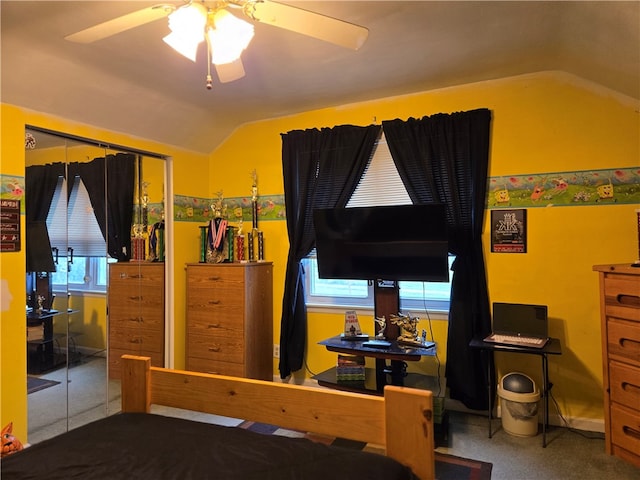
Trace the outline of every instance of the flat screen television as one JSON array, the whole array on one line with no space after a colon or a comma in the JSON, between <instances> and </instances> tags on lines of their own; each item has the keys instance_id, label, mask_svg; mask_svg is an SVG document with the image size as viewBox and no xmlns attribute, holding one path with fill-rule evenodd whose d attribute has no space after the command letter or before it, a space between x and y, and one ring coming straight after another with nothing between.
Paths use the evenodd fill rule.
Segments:
<instances>
[{"instance_id":1,"label":"flat screen television","mask_svg":"<svg viewBox=\"0 0 640 480\"><path fill-rule=\"evenodd\" d=\"M447 222L445 204L425 204L421 205L411 205L318 209L313 212L319 278L379 280L449 282Z\"/></svg>"}]
</instances>

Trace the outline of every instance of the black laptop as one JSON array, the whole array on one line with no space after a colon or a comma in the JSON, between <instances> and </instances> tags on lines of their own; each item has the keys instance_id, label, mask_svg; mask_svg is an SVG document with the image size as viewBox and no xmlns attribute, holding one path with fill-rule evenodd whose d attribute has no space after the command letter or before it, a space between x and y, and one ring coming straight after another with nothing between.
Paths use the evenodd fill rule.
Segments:
<instances>
[{"instance_id":1,"label":"black laptop","mask_svg":"<svg viewBox=\"0 0 640 480\"><path fill-rule=\"evenodd\" d=\"M484 339L485 342L507 345L523 346L533 348L543 348L548 341L548 326L547 305L520 304L496 302L493 305L493 332Z\"/></svg>"}]
</instances>

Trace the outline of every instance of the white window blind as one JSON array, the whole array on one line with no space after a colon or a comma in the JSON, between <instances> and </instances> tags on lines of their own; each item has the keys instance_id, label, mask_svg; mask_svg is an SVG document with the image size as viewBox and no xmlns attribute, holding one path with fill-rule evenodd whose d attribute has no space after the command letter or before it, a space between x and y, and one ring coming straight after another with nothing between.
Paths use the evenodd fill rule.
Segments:
<instances>
[{"instance_id":1,"label":"white window blind","mask_svg":"<svg viewBox=\"0 0 640 480\"><path fill-rule=\"evenodd\" d=\"M106 244L99 227L85 186L79 177L75 177L72 192L67 206L66 197L66 181L60 177L53 199L47 220L47 224L52 246L59 248L59 255L63 256L67 255L67 246L73 249L73 255L81 257L106 257Z\"/></svg>"},{"instance_id":2,"label":"white window blind","mask_svg":"<svg viewBox=\"0 0 640 480\"><path fill-rule=\"evenodd\" d=\"M359 183L346 206L347 207L382 206L395 205L410 205L412 202L398 173L383 132L374 149L371 159Z\"/></svg>"}]
</instances>

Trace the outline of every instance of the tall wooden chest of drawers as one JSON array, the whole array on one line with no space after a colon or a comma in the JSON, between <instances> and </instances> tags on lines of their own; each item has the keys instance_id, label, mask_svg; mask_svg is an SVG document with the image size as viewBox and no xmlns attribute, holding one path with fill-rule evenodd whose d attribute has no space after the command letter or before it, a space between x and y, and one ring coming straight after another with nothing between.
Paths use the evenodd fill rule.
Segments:
<instances>
[{"instance_id":1,"label":"tall wooden chest of drawers","mask_svg":"<svg viewBox=\"0 0 640 480\"><path fill-rule=\"evenodd\" d=\"M151 263L131 262L109 264L108 314L109 332L108 346L109 378L120 379L121 371L121 355L128 354L150 356L152 366L164 366L165 333L164 282L164 263Z\"/></svg>"},{"instance_id":2,"label":"tall wooden chest of drawers","mask_svg":"<svg viewBox=\"0 0 640 480\"><path fill-rule=\"evenodd\" d=\"M606 451L640 467L640 268L633 267L629 264L594 266L594 270L599 272L602 328L605 440Z\"/></svg>"},{"instance_id":3,"label":"tall wooden chest of drawers","mask_svg":"<svg viewBox=\"0 0 640 480\"><path fill-rule=\"evenodd\" d=\"M267 262L246 263L187 264L186 347L186 368L189 370L266 380L273 380L273 305L272 264Z\"/></svg>"}]
</instances>

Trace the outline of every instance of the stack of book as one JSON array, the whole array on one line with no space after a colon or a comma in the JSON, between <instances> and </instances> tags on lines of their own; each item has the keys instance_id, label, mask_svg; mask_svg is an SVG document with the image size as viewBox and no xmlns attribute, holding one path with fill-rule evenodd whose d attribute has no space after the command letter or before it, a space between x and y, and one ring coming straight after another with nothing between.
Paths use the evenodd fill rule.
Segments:
<instances>
[{"instance_id":1,"label":"stack of book","mask_svg":"<svg viewBox=\"0 0 640 480\"><path fill-rule=\"evenodd\" d=\"M338 358L336 372L337 382L365 382L365 360L364 356L346 355L338 355Z\"/></svg>"},{"instance_id":2,"label":"stack of book","mask_svg":"<svg viewBox=\"0 0 640 480\"><path fill-rule=\"evenodd\" d=\"M27 325L27 341L33 341L44 340L44 325L43 323L35 325Z\"/></svg>"}]
</instances>

